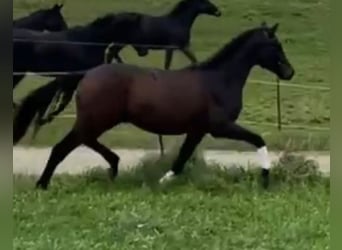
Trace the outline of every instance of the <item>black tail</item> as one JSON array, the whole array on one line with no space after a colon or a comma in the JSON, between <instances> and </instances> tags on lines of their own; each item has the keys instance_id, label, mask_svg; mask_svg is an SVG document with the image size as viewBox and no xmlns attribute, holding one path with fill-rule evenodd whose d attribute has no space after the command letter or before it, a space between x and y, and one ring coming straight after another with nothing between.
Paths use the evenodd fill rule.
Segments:
<instances>
[{"instance_id":1,"label":"black tail","mask_svg":"<svg viewBox=\"0 0 342 250\"><path fill-rule=\"evenodd\" d=\"M17 108L13 123L13 145L17 144L25 135L31 123L35 120L36 131L45 124L53 120L54 117L64 110L68 103L71 101L73 94L84 74L78 74L76 75L59 77L29 94L22 102L20 106ZM46 112L53 103L55 99L55 110L53 110L48 115L47 119L44 118ZM56 103L62 96L62 101L60 104Z\"/></svg>"}]
</instances>

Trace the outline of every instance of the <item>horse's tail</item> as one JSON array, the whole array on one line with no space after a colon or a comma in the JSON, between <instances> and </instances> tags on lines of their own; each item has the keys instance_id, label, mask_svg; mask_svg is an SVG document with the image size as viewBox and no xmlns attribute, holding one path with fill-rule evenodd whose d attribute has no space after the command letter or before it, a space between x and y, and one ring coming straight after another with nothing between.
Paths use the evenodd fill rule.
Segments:
<instances>
[{"instance_id":1,"label":"horse's tail","mask_svg":"<svg viewBox=\"0 0 342 250\"><path fill-rule=\"evenodd\" d=\"M25 135L31 123L35 120L35 135L40 127L47 123L52 121L54 117L64 110L68 103L70 102L79 82L85 74L83 73L79 73L76 75L59 77L29 94L22 102L20 106L17 108L13 123L13 145L17 144ZM49 113L45 114L49 108L54 108ZM62 100L59 104L60 97Z\"/></svg>"}]
</instances>

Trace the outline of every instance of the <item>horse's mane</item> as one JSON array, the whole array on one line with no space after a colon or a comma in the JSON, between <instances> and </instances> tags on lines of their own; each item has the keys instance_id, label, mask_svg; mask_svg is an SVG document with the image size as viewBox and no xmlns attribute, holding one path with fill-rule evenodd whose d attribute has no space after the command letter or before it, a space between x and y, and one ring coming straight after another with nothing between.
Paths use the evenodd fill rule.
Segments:
<instances>
[{"instance_id":1,"label":"horse's mane","mask_svg":"<svg viewBox=\"0 0 342 250\"><path fill-rule=\"evenodd\" d=\"M265 28L259 27L255 28L253 28L246 31L240 34L234 38L209 59L203 62L196 65L191 66L188 68L202 68L209 69L218 67L220 65L227 60L227 58L231 57L238 51L240 47L245 45L246 41L247 41L254 35L258 32L262 31Z\"/></svg>"},{"instance_id":2,"label":"horse's mane","mask_svg":"<svg viewBox=\"0 0 342 250\"><path fill-rule=\"evenodd\" d=\"M170 12L169 15L171 16L175 16L182 12L185 8L186 7L191 3L189 2L194 0L182 0L178 2Z\"/></svg>"},{"instance_id":3,"label":"horse's mane","mask_svg":"<svg viewBox=\"0 0 342 250\"><path fill-rule=\"evenodd\" d=\"M134 21L138 21L140 16L136 13L132 12L123 12L121 13L114 13L106 14L105 16L99 17L90 23L91 26L96 26L94 27L102 26L100 27L104 26L109 25L113 23L113 21L118 22L125 21L130 22Z\"/></svg>"}]
</instances>

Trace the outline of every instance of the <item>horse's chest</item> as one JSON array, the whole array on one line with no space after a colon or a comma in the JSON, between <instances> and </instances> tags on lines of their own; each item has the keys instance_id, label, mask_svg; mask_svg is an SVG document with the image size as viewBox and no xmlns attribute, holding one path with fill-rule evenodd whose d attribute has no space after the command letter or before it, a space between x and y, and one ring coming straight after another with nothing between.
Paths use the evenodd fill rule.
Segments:
<instances>
[{"instance_id":1,"label":"horse's chest","mask_svg":"<svg viewBox=\"0 0 342 250\"><path fill-rule=\"evenodd\" d=\"M234 95L230 95L222 96L219 93L217 96L213 98L213 100L211 110L211 115L215 120L220 121L233 121L237 120L242 110L242 99L239 94Z\"/></svg>"}]
</instances>

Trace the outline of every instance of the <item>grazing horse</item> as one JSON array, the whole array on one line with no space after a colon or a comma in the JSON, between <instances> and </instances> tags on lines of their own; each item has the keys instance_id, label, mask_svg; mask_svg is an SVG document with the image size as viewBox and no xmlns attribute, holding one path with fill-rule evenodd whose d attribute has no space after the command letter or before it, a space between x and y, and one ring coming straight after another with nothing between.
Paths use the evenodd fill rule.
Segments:
<instances>
[{"instance_id":1,"label":"grazing horse","mask_svg":"<svg viewBox=\"0 0 342 250\"><path fill-rule=\"evenodd\" d=\"M61 9L63 8L63 4L55 4L54 6L48 9L43 9L36 11L32 13L27 16L19 18L13 21L13 26L16 28L22 28L39 31L59 31L64 30L68 28L66 22L61 13Z\"/></svg>"},{"instance_id":2,"label":"grazing horse","mask_svg":"<svg viewBox=\"0 0 342 250\"><path fill-rule=\"evenodd\" d=\"M116 64L103 64L86 72L80 83L72 88L69 85L69 91L73 91L77 88L76 100L77 116L75 123L71 131L58 143L54 146L46 166L37 184L38 188L47 189L54 172L58 164L79 145L84 144L104 157L111 167L112 179L117 175L118 169L119 156L98 141L98 137L108 130L121 123L130 123L146 131L153 133L165 135L175 135L186 134L186 138L172 167L160 180L161 184L182 173L185 164L205 135L209 134L216 138L224 138L244 141L255 146L260 157L262 169L261 173L263 184L266 188L269 183L269 170L271 166L265 141L261 136L241 126L236 122L243 107L243 90L250 72L254 66L259 66L273 73L282 80L291 80L295 73L294 69L288 60L281 44L276 35L278 24L270 27L265 24L245 31L226 45L215 55L206 61L177 70L172 71L154 70L130 65ZM20 117L16 116L14 123L14 144L21 138L17 136L21 128Z\"/></svg>"}]
</instances>

